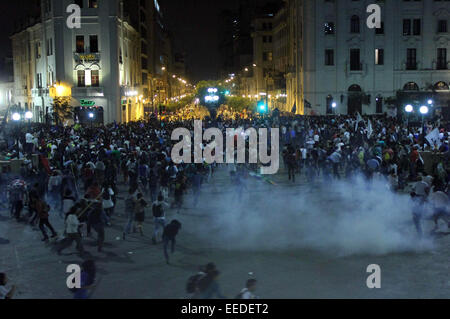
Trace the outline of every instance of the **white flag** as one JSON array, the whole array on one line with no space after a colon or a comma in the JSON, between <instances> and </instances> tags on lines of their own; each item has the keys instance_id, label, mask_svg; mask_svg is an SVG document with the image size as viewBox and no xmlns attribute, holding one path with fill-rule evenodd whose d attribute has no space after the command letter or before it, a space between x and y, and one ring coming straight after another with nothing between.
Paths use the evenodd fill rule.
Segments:
<instances>
[{"instance_id":1,"label":"white flag","mask_svg":"<svg viewBox=\"0 0 450 319\"><path fill-rule=\"evenodd\" d=\"M369 118L368 123L367 138L369 139L371 136L373 132L372 124Z\"/></svg>"},{"instance_id":2,"label":"white flag","mask_svg":"<svg viewBox=\"0 0 450 319\"><path fill-rule=\"evenodd\" d=\"M432 131L427 135L426 134L426 138L431 145L434 150L435 146L436 144L438 149L441 145L442 144L439 137L439 132L438 128L436 128Z\"/></svg>"},{"instance_id":3,"label":"white flag","mask_svg":"<svg viewBox=\"0 0 450 319\"><path fill-rule=\"evenodd\" d=\"M363 119L359 112L357 112L357 122L360 123L358 122L363 121Z\"/></svg>"}]
</instances>

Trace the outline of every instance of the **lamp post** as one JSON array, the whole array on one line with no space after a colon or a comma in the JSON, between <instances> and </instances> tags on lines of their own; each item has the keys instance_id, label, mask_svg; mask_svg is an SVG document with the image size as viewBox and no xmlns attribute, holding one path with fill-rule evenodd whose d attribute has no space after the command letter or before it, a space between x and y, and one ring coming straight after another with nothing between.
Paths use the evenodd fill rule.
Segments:
<instances>
[{"instance_id":1,"label":"lamp post","mask_svg":"<svg viewBox=\"0 0 450 319\"><path fill-rule=\"evenodd\" d=\"M407 114L407 124L408 134L409 132L409 116L410 114L413 110L413 106L409 104L405 106L405 111Z\"/></svg>"},{"instance_id":2,"label":"lamp post","mask_svg":"<svg viewBox=\"0 0 450 319\"><path fill-rule=\"evenodd\" d=\"M91 130L93 126L94 117L94 113L93 112L89 112L88 116L90 120L91 126Z\"/></svg>"},{"instance_id":3,"label":"lamp post","mask_svg":"<svg viewBox=\"0 0 450 319\"><path fill-rule=\"evenodd\" d=\"M27 111L25 114L25 118L26 120L27 118L29 125L33 116L33 113L31 111Z\"/></svg>"},{"instance_id":4,"label":"lamp post","mask_svg":"<svg viewBox=\"0 0 450 319\"><path fill-rule=\"evenodd\" d=\"M421 106L419 110L422 115L422 149L424 149L425 139L425 135L424 118L427 113L428 115L429 110L430 109L426 106Z\"/></svg>"}]
</instances>

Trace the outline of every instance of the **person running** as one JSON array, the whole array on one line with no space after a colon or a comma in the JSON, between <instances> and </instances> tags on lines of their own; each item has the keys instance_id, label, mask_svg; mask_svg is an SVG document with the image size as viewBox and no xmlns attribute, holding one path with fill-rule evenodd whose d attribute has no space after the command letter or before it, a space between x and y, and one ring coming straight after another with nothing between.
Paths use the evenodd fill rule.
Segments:
<instances>
[{"instance_id":1,"label":"person running","mask_svg":"<svg viewBox=\"0 0 450 319\"><path fill-rule=\"evenodd\" d=\"M96 202L93 204L93 208L92 210L89 214L88 220L88 224L96 231L97 235L97 240L98 252L102 252L102 248L104 243L105 235L105 225L109 224L108 218L102 208L102 206L101 202Z\"/></svg>"},{"instance_id":2,"label":"person running","mask_svg":"<svg viewBox=\"0 0 450 319\"><path fill-rule=\"evenodd\" d=\"M52 233L52 234L51 238L55 238L57 237L57 233L56 232L52 226L49 221L49 214L50 208L49 206L43 199L39 198L36 203L36 208L39 218L39 227L44 237L41 241L48 241L49 238L46 231L44 226L46 226Z\"/></svg>"},{"instance_id":3,"label":"person running","mask_svg":"<svg viewBox=\"0 0 450 319\"><path fill-rule=\"evenodd\" d=\"M21 218L21 213L23 208L27 193L27 187L26 182L17 178L8 186L8 194L9 202L11 209L11 216L15 218L19 222Z\"/></svg>"},{"instance_id":4,"label":"person running","mask_svg":"<svg viewBox=\"0 0 450 319\"><path fill-rule=\"evenodd\" d=\"M188 294L188 298L191 299L197 299L198 296L200 292L199 282L202 279L208 274L211 272L216 270L216 266L215 264L211 262L204 266L199 267L199 272L189 278L187 283L186 286L186 291Z\"/></svg>"},{"instance_id":5,"label":"person running","mask_svg":"<svg viewBox=\"0 0 450 319\"><path fill-rule=\"evenodd\" d=\"M241 291L236 298L237 299L260 299L254 293L256 289L256 285L257 281L256 279L248 279L246 283L246 287L241 290Z\"/></svg>"},{"instance_id":6,"label":"person running","mask_svg":"<svg viewBox=\"0 0 450 319\"><path fill-rule=\"evenodd\" d=\"M220 287L217 281L218 277L219 277L220 273L218 270L214 270L210 272L207 275L199 281L199 290L198 299L214 299L212 298L216 297L219 299L226 299L226 298L221 292Z\"/></svg>"},{"instance_id":7,"label":"person running","mask_svg":"<svg viewBox=\"0 0 450 319\"><path fill-rule=\"evenodd\" d=\"M70 210L75 204L76 201L75 198L72 193L71 189L66 189L63 199L62 208L60 215L61 218L64 218Z\"/></svg>"},{"instance_id":8,"label":"person running","mask_svg":"<svg viewBox=\"0 0 450 319\"><path fill-rule=\"evenodd\" d=\"M6 286L8 282L8 279L5 273L0 273L0 300L5 299L12 299L14 295L16 290L16 286L14 285L13 284L9 290Z\"/></svg>"},{"instance_id":9,"label":"person running","mask_svg":"<svg viewBox=\"0 0 450 319\"><path fill-rule=\"evenodd\" d=\"M143 224L145 220L145 209L148 205L148 203L144 200L143 195L142 193L138 193L137 198L134 209L135 211L135 219L137 231L135 228L134 232L138 231L141 235L142 236L144 236L143 229Z\"/></svg>"},{"instance_id":10,"label":"person running","mask_svg":"<svg viewBox=\"0 0 450 319\"><path fill-rule=\"evenodd\" d=\"M169 225L165 226L162 238L163 240L163 246L164 254L166 261L167 264L171 264L169 262L169 256L167 251L169 243L171 243L171 250L172 254L173 254L175 250L176 238L177 235L182 226L180 222L177 220L173 220Z\"/></svg>"},{"instance_id":11,"label":"person running","mask_svg":"<svg viewBox=\"0 0 450 319\"><path fill-rule=\"evenodd\" d=\"M123 231L123 240L127 239L126 238L126 235L130 234L132 229L133 229L133 225L135 218L135 211L134 211L136 203L136 198L134 197L134 193L135 193L134 189L130 188L128 196L126 200L125 201L125 212L127 219L127 221Z\"/></svg>"},{"instance_id":12,"label":"person running","mask_svg":"<svg viewBox=\"0 0 450 319\"><path fill-rule=\"evenodd\" d=\"M57 252L59 256L63 250L71 246L74 240L76 243L76 247L80 255L83 255L84 249L82 243L81 235L79 231L80 223L77 216L77 207L73 207L66 215L65 224L65 238L58 244Z\"/></svg>"},{"instance_id":13,"label":"person running","mask_svg":"<svg viewBox=\"0 0 450 319\"><path fill-rule=\"evenodd\" d=\"M165 216L165 208L169 208L169 204L164 201L164 196L160 193L158 196L158 200L154 202L152 206L152 211L154 219L154 226L155 224L154 233L152 239L153 244L157 244L159 238L159 234L163 232L166 225L165 226L166 221Z\"/></svg>"}]
</instances>

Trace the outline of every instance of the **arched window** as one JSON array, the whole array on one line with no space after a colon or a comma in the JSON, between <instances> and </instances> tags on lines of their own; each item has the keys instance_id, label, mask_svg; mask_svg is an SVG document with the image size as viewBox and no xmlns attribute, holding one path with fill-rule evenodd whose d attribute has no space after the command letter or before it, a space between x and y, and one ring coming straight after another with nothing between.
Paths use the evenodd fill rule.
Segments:
<instances>
[{"instance_id":1,"label":"arched window","mask_svg":"<svg viewBox=\"0 0 450 319\"><path fill-rule=\"evenodd\" d=\"M333 112L332 105L333 101L333 97L330 95L328 95L326 99L326 114L332 114Z\"/></svg>"},{"instance_id":2,"label":"arched window","mask_svg":"<svg viewBox=\"0 0 450 319\"><path fill-rule=\"evenodd\" d=\"M362 90L360 86L355 84L353 85L351 85L348 89L349 92L361 92Z\"/></svg>"},{"instance_id":3,"label":"arched window","mask_svg":"<svg viewBox=\"0 0 450 319\"><path fill-rule=\"evenodd\" d=\"M351 18L350 32L353 33L360 33L360 19L357 15L353 15Z\"/></svg>"},{"instance_id":4,"label":"arched window","mask_svg":"<svg viewBox=\"0 0 450 319\"><path fill-rule=\"evenodd\" d=\"M403 88L404 91L419 91L419 86L414 82L409 82L405 84Z\"/></svg>"},{"instance_id":5,"label":"arched window","mask_svg":"<svg viewBox=\"0 0 450 319\"><path fill-rule=\"evenodd\" d=\"M444 82L442 81L437 82L434 86L434 89L437 90L449 90L449 86Z\"/></svg>"}]
</instances>

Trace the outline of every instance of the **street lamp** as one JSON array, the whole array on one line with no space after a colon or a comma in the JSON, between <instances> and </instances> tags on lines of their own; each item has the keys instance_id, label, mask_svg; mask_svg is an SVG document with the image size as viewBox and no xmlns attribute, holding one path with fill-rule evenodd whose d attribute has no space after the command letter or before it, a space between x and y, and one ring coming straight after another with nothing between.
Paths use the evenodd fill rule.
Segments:
<instances>
[{"instance_id":1,"label":"street lamp","mask_svg":"<svg viewBox=\"0 0 450 319\"><path fill-rule=\"evenodd\" d=\"M19 128L21 117L20 113L16 112L12 114L12 118L15 123L16 132L15 137L16 137L17 151L17 158L20 159L20 148L19 144L20 136L20 126Z\"/></svg>"},{"instance_id":2,"label":"street lamp","mask_svg":"<svg viewBox=\"0 0 450 319\"><path fill-rule=\"evenodd\" d=\"M430 99L427 101L428 105L432 105L433 104L433 100Z\"/></svg>"},{"instance_id":3,"label":"street lamp","mask_svg":"<svg viewBox=\"0 0 450 319\"><path fill-rule=\"evenodd\" d=\"M19 113L15 112L14 114L13 112L12 119L16 122L17 122L21 120L21 115Z\"/></svg>"},{"instance_id":4,"label":"street lamp","mask_svg":"<svg viewBox=\"0 0 450 319\"><path fill-rule=\"evenodd\" d=\"M422 149L424 149L425 139L425 135L424 118L427 113L428 115L429 110L430 109L426 106L421 106L419 110L422 115Z\"/></svg>"},{"instance_id":5,"label":"street lamp","mask_svg":"<svg viewBox=\"0 0 450 319\"><path fill-rule=\"evenodd\" d=\"M408 135L409 133L409 115L413 110L413 106L409 104L405 106L405 112L407 112L407 123Z\"/></svg>"},{"instance_id":6,"label":"street lamp","mask_svg":"<svg viewBox=\"0 0 450 319\"><path fill-rule=\"evenodd\" d=\"M33 113L31 111L27 111L25 114L25 119L29 120L27 121L30 122L33 117Z\"/></svg>"},{"instance_id":7,"label":"street lamp","mask_svg":"<svg viewBox=\"0 0 450 319\"><path fill-rule=\"evenodd\" d=\"M331 104L333 110L333 114L335 115L335 111L337 106L337 103L336 102L332 102L332 106Z\"/></svg>"},{"instance_id":8,"label":"street lamp","mask_svg":"<svg viewBox=\"0 0 450 319\"><path fill-rule=\"evenodd\" d=\"M90 120L91 125L91 129L92 129L94 117L94 113L93 112L89 112L88 115L88 116Z\"/></svg>"}]
</instances>

